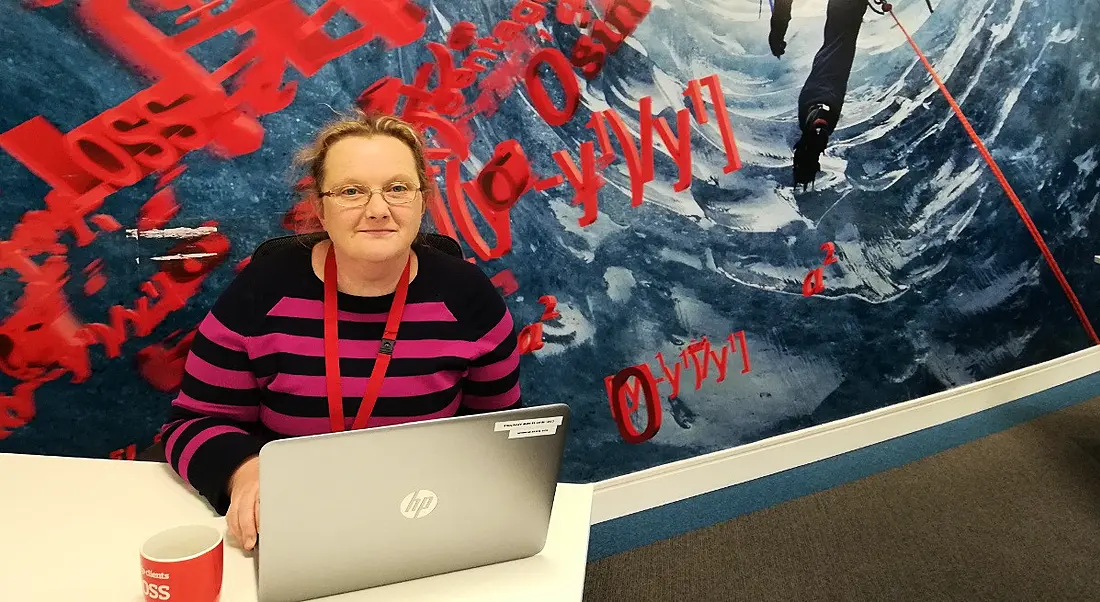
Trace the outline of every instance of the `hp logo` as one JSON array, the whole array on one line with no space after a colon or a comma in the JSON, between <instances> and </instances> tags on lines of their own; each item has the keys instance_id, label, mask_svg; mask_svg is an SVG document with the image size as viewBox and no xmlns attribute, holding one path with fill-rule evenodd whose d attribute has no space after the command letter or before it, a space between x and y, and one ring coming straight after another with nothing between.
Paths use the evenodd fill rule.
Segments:
<instances>
[{"instance_id":1,"label":"hp logo","mask_svg":"<svg viewBox=\"0 0 1100 602\"><path fill-rule=\"evenodd\" d=\"M402 501L400 508L402 515L411 519L423 518L430 514L436 507L436 497L435 493L429 490L418 490L408 494Z\"/></svg>"}]
</instances>

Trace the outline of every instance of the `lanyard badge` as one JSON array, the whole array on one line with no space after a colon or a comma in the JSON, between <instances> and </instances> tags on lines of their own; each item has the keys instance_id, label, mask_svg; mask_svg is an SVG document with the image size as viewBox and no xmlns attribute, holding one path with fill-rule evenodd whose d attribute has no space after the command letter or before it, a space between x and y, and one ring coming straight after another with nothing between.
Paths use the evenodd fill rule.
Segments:
<instances>
[{"instance_id":1,"label":"lanyard badge","mask_svg":"<svg viewBox=\"0 0 1100 602\"><path fill-rule=\"evenodd\" d=\"M337 268L334 248L330 246L326 259L324 275L324 347L326 379L329 414L332 432L340 432L345 430L339 359ZM391 307L388 314L380 347L359 408L352 426L353 430L365 428L375 405L396 343L398 329L405 305L409 286L412 256L410 255L400 278Z\"/></svg>"}]
</instances>

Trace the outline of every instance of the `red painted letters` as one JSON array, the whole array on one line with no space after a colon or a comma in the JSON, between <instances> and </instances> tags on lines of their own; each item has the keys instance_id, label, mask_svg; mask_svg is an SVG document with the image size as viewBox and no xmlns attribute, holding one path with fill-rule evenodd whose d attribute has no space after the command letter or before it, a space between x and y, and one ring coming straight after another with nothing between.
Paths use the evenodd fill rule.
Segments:
<instances>
[{"instance_id":1,"label":"red painted letters","mask_svg":"<svg viewBox=\"0 0 1100 602\"><path fill-rule=\"evenodd\" d=\"M551 126L562 126L571 119L579 105L580 97L579 86L564 55L557 48L545 48L535 53L528 65L525 77L525 81L531 101L539 115ZM544 64L549 67L563 89L564 104L561 108L555 107L539 75L539 67Z\"/></svg>"},{"instance_id":2,"label":"red painted letters","mask_svg":"<svg viewBox=\"0 0 1100 602\"><path fill-rule=\"evenodd\" d=\"M803 280L802 289L802 296L809 297L824 292L825 288L824 279L824 267L839 262L835 254L836 249L834 242L827 242L820 245L820 250L825 253L825 258L820 266L809 271Z\"/></svg>"},{"instance_id":3,"label":"red painted letters","mask_svg":"<svg viewBox=\"0 0 1100 602\"><path fill-rule=\"evenodd\" d=\"M656 383L648 365L641 364L623 369L618 373L605 379L612 416L624 441L633 444L642 443L652 438L660 429L662 417L662 409ZM634 425L631 416L639 409L643 399L646 410L647 419L645 429L640 433Z\"/></svg>"},{"instance_id":4,"label":"red painted letters","mask_svg":"<svg viewBox=\"0 0 1100 602\"><path fill-rule=\"evenodd\" d=\"M677 399L680 394L682 369L693 366L695 374L695 390L699 390L708 377L710 365L713 361L717 371L716 384L726 381L729 353L740 350L742 356L743 366L742 374L750 372L751 368L744 330L729 335L727 344L717 351L713 349L708 337L689 343L680 353L680 361L676 361L670 369L662 353L655 354L663 376L655 379L648 365L644 364L623 369L615 375L606 377L605 382L612 414L624 441L631 443L641 443L653 437L660 428L661 417L660 398L657 385L663 382L669 383L671 389L669 399ZM639 408L640 397L644 397L647 409L647 428L641 434L634 428L631 417ZM633 386L628 385L633 377Z\"/></svg>"}]
</instances>

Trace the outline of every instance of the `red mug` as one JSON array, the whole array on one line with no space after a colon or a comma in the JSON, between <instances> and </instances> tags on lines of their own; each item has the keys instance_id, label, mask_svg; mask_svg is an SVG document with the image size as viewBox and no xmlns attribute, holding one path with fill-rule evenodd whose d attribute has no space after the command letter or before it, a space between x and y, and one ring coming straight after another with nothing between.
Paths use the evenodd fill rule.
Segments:
<instances>
[{"instance_id":1,"label":"red mug","mask_svg":"<svg viewBox=\"0 0 1100 602\"><path fill-rule=\"evenodd\" d=\"M163 531L147 539L140 549L143 591L145 602L217 602L220 595L223 574L224 546L222 532L212 526L198 525L185 525Z\"/></svg>"}]
</instances>

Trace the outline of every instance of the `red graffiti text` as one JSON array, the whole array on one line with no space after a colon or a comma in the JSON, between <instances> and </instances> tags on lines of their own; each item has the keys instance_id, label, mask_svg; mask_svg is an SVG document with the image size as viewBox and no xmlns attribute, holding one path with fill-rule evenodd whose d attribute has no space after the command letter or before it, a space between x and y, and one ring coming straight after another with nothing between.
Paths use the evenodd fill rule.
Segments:
<instances>
[{"instance_id":1,"label":"red graffiti text","mask_svg":"<svg viewBox=\"0 0 1100 602\"><path fill-rule=\"evenodd\" d=\"M694 387L697 392L712 374L716 383L722 383L727 379L729 354L740 352L742 363L741 375L751 372L751 364L744 331L739 331L730 335L720 349L715 349L707 337L692 341L679 353L679 360L668 366L662 352L656 354L662 376L655 378L649 366L644 364L628 367L605 379L609 404L612 416L624 441L634 444L645 442L656 435L660 428L662 411L658 385L665 382L670 388L669 399L679 398L683 370L691 368L695 374ZM633 422L633 416L644 403L647 418L645 430L638 431Z\"/></svg>"}]
</instances>

